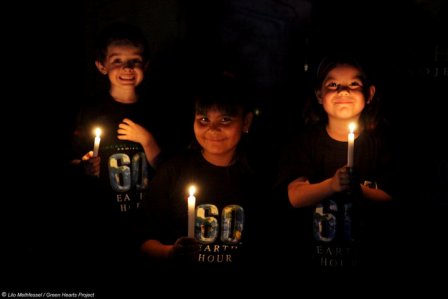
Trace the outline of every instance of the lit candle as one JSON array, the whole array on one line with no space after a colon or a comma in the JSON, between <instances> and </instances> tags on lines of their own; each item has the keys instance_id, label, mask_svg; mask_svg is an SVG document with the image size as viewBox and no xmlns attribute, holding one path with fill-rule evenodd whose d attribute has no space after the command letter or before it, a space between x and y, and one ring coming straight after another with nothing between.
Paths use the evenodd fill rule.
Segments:
<instances>
[{"instance_id":1,"label":"lit candle","mask_svg":"<svg viewBox=\"0 0 448 299\"><path fill-rule=\"evenodd\" d=\"M188 206L188 237L193 238L194 238L194 234L195 216L195 203L196 199L194 195L196 191L196 190L195 186L191 185L189 189Z\"/></svg>"},{"instance_id":2,"label":"lit candle","mask_svg":"<svg viewBox=\"0 0 448 299\"><path fill-rule=\"evenodd\" d=\"M349 125L348 142L347 161L347 166L349 167L353 167L354 151L354 142L355 138L354 131L356 126L354 123L350 123Z\"/></svg>"},{"instance_id":3,"label":"lit candle","mask_svg":"<svg viewBox=\"0 0 448 299\"><path fill-rule=\"evenodd\" d=\"M95 130L95 134L96 136L94 142L93 157L97 157L98 155L99 147L101 139L100 137L101 133L101 129L100 128L96 128Z\"/></svg>"}]
</instances>

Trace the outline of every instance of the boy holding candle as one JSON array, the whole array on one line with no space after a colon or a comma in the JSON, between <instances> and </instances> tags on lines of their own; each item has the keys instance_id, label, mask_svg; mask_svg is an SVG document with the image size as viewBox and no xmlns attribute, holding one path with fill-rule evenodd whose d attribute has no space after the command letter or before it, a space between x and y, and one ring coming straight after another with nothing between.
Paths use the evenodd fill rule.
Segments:
<instances>
[{"instance_id":1,"label":"boy holding candle","mask_svg":"<svg viewBox=\"0 0 448 299\"><path fill-rule=\"evenodd\" d=\"M378 207L392 199L390 192L391 161L385 138L379 130L378 100L375 96L376 88L369 79L365 70L355 58L335 55L322 60L317 71L315 90L316 99L311 103L307 121L313 125L305 129L301 137L292 143L283 157L277 187L282 198L287 197L291 207L290 230L286 233L288 238L303 238L300 247L293 247L291 254L303 269L312 269L311 273L352 273L360 262L357 251L360 240L365 240L368 218L374 214L372 211L379 211ZM353 134L349 132L349 126L353 122L357 127ZM354 143L348 146L349 137L354 138ZM337 279L338 275L331 275L332 279Z\"/></svg>"},{"instance_id":2,"label":"boy holding candle","mask_svg":"<svg viewBox=\"0 0 448 299\"><path fill-rule=\"evenodd\" d=\"M132 265L139 255L139 231L141 216L141 202L158 161L160 150L157 140L154 123L155 115L142 98L138 89L143 81L149 58L149 49L143 33L135 27L125 24L114 24L105 29L97 40L97 54L95 64L99 72L108 79L109 89L86 104L79 113L74 136L74 149L76 158L71 162L85 174L78 182L84 185L83 193L78 195L82 214L92 217L91 221L92 227L86 228L96 234L93 238L99 248L89 246L94 249L99 249L97 262L103 260L106 274L110 274L118 279L118 285L135 270ZM114 271L108 271L105 266L115 268L118 273L121 265L128 270L126 275L119 275ZM95 137L95 149L99 151L97 156L91 150L94 146L94 128L101 128L101 136Z\"/></svg>"},{"instance_id":3,"label":"boy holding candle","mask_svg":"<svg viewBox=\"0 0 448 299\"><path fill-rule=\"evenodd\" d=\"M195 142L190 150L162 165L152 181L144 205L148 212L147 239L142 246L142 251L154 260L161 262L162 268L169 276L187 280L199 285L206 285L206 281L218 288L226 284L222 277L232 277L232 281L237 284L244 273L243 269L248 260L247 250L254 238L253 226L257 216L254 207L263 207L263 197L257 195L262 188L255 183L265 186L257 176L246 155L245 145L253 117L247 98L243 96L234 78L218 78L218 84L203 84L208 88L196 97L194 125ZM192 212L194 217L193 228L189 222ZM195 203L195 208L187 205Z\"/></svg>"}]
</instances>

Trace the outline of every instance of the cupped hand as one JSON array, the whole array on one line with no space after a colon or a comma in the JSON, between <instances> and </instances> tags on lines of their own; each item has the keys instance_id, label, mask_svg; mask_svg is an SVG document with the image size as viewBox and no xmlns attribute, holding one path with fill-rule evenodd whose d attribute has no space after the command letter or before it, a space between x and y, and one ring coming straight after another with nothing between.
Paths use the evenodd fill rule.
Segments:
<instances>
[{"instance_id":1,"label":"cupped hand","mask_svg":"<svg viewBox=\"0 0 448 299\"><path fill-rule=\"evenodd\" d=\"M90 176L99 176L100 172L100 165L101 159L99 156L95 157L93 157L93 151L90 151L84 155L81 159L81 163L83 167L84 171L84 173Z\"/></svg>"}]
</instances>

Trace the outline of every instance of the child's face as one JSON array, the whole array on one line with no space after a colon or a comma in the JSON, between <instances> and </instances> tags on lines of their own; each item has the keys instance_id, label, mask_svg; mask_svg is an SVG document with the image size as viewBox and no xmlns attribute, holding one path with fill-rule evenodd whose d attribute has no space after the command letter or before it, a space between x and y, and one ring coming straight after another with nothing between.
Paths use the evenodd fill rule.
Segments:
<instances>
[{"instance_id":1,"label":"child's face","mask_svg":"<svg viewBox=\"0 0 448 299\"><path fill-rule=\"evenodd\" d=\"M103 74L107 74L111 83L112 87L117 88L133 89L141 83L144 77L144 69L145 67L143 58L141 54L141 49L131 45L109 45L105 61L97 64L98 68Z\"/></svg>"},{"instance_id":2,"label":"child's face","mask_svg":"<svg viewBox=\"0 0 448 299\"><path fill-rule=\"evenodd\" d=\"M330 71L326 77L320 89L316 94L320 104L322 104L324 109L328 115L329 119L350 119L359 118L366 103L364 92L363 82L360 78L360 73L358 69L349 65L339 65ZM372 89L370 95L373 95L374 91Z\"/></svg>"},{"instance_id":3,"label":"child's face","mask_svg":"<svg viewBox=\"0 0 448 299\"><path fill-rule=\"evenodd\" d=\"M229 164L232 160L237 146L244 131L249 129L250 122L249 118L244 118L241 113L236 116L230 116L216 109L210 109L205 115L196 112L194 124L194 132L196 138L203 150L204 157L209 161L228 161Z\"/></svg>"}]
</instances>

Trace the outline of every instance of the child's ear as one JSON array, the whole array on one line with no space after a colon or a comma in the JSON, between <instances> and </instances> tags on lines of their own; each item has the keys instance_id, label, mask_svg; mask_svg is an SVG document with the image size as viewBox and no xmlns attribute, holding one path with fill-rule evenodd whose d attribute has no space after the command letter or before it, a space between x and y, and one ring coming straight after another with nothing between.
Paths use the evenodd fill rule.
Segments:
<instances>
[{"instance_id":1,"label":"child's ear","mask_svg":"<svg viewBox=\"0 0 448 299\"><path fill-rule=\"evenodd\" d=\"M376 91L376 88L373 84L371 87L370 85L369 92L369 97L366 102L368 104L370 104L374 96Z\"/></svg>"},{"instance_id":2,"label":"child's ear","mask_svg":"<svg viewBox=\"0 0 448 299\"><path fill-rule=\"evenodd\" d=\"M248 133L253 120L253 114L254 113L251 112L247 113L244 119L243 126L243 131L244 133Z\"/></svg>"},{"instance_id":3,"label":"child's ear","mask_svg":"<svg viewBox=\"0 0 448 299\"><path fill-rule=\"evenodd\" d=\"M98 62L96 59L95 64L97 68L100 72L101 73L104 75L108 74L107 73L107 71L103 64L99 61Z\"/></svg>"},{"instance_id":4,"label":"child's ear","mask_svg":"<svg viewBox=\"0 0 448 299\"><path fill-rule=\"evenodd\" d=\"M319 104L323 104L322 103L321 91L320 90L316 90L315 93L317 99Z\"/></svg>"}]
</instances>

